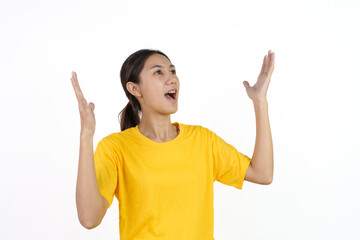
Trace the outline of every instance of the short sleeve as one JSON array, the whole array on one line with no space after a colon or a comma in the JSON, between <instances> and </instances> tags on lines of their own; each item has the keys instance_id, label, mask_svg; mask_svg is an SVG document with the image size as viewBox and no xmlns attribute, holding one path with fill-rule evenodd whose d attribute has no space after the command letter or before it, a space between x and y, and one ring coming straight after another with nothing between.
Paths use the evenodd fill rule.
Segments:
<instances>
[{"instance_id":1,"label":"short sleeve","mask_svg":"<svg viewBox=\"0 0 360 240\"><path fill-rule=\"evenodd\" d=\"M109 204L108 208L111 206L117 185L118 174L117 169L117 161L118 157L107 141L104 141L107 139L102 139L98 144L96 149L94 153L94 161L97 181L100 192L103 197L105 197Z\"/></svg>"},{"instance_id":2,"label":"short sleeve","mask_svg":"<svg viewBox=\"0 0 360 240\"><path fill-rule=\"evenodd\" d=\"M248 156L245 155L240 152L233 146L224 141L224 140L213 132L209 131L211 132L212 146L213 159L214 177L213 179L226 185L233 186L239 189L242 189L243 184L245 177L246 172L251 160Z\"/></svg>"}]
</instances>

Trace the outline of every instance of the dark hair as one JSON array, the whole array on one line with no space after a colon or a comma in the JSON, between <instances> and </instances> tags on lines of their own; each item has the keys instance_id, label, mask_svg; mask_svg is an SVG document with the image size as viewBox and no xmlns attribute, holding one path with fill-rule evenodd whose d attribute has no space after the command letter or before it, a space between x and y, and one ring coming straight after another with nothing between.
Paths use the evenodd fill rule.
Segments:
<instances>
[{"instance_id":1,"label":"dark hair","mask_svg":"<svg viewBox=\"0 0 360 240\"><path fill-rule=\"evenodd\" d=\"M140 123L140 119L139 115L141 111L141 107L139 102L134 95L129 92L126 87L127 82L133 82L137 84L140 83L140 74L145 64L145 61L152 55L156 53L164 56L171 62L169 58L162 52L158 50L146 49L141 49L131 54L124 62L121 68L120 73L120 77L122 86L129 101L123 110L121 110L118 116L120 124L121 132L129 128L134 127Z\"/></svg>"}]
</instances>

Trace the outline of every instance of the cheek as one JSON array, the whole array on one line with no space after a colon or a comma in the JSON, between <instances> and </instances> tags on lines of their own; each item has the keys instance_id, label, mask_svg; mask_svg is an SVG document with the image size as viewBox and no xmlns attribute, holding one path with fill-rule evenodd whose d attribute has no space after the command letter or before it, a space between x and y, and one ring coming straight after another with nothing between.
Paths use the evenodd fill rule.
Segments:
<instances>
[{"instance_id":1,"label":"cheek","mask_svg":"<svg viewBox=\"0 0 360 240\"><path fill-rule=\"evenodd\" d=\"M155 101L161 97L161 94L163 94L163 90L160 85L154 82L151 82L153 83L146 86L145 85L143 89L144 93L144 98L148 100L153 100Z\"/></svg>"}]
</instances>

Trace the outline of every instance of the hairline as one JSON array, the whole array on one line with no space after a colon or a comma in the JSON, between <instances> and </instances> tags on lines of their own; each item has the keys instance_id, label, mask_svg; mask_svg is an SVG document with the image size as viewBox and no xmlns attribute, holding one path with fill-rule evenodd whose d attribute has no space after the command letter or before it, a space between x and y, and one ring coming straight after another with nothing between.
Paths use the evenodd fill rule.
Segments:
<instances>
[{"instance_id":1,"label":"hairline","mask_svg":"<svg viewBox=\"0 0 360 240\"><path fill-rule=\"evenodd\" d=\"M166 68L162 65L161 65L155 64L157 65L154 65L151 67L147 69L150 70L157 67L162 68ZM169 68L174 67L175 69L175 67L172 63L169 67Z\"/></svg>"}]
</instances>

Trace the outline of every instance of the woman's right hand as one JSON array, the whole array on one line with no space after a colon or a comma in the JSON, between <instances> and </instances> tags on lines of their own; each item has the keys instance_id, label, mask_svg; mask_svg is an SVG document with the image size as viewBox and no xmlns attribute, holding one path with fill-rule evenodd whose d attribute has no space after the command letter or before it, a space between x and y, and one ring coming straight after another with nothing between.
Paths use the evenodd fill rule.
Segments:
<instances>
[{"instance_id":1,"label":"woman's right hand","mask_svg":"<svg viewBox=\"0 0 360 240\"><path fill-rule=\"evenodd\" d=\"M91 102L88 104L84 97L79 85L76 72L72 72L71 82L75 92L78 103L81 120L81 135L87 135L93 136L95 132L95 126L96 124L94 111L95 105Z\"/></svg>"}]
</instances>

